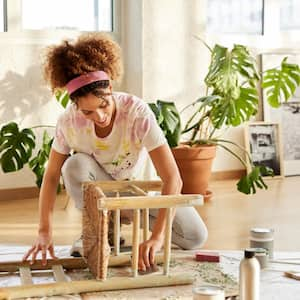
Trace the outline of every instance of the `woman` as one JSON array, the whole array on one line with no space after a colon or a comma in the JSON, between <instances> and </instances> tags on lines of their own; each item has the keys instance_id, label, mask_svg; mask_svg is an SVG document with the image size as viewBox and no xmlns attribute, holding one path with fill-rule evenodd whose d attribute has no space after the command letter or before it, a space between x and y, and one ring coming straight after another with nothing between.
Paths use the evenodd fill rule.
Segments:
<instances>
[{"instance_id":1,"label":"woman","mask_svg":"<svg viewBox=\"0 0 300 300\"><path fill-rule=\"evenodd\" d=\"M72 103L61 116L57 123L55 136L40 193L39 212L40 218L38 236L34 244L24 257L24 261L31 256L32 263L40 251L45 265L48 251L52 258L55 258L52 236L52 215L56 194L56 189L62 172L67 192L75 202L77 208L82 210L83 200L81 188L81 182L92 180L126 180L139 179L142 166L148 153L162 181L162 194L177 194L181 193L182 183L179 172L169 147L163 134L157 123L154 115L146 103L134 96L128 94L113 92L112 81L119 79L122 73L121 51L119 46L107 35L102 33L82 34L74 43L66 41L59 45L50 47L47 53L44 69L46 79L50 84L53 91L59 88L66 88L70 96ZM177 209L173 224L172 242L185 249L190 249L202 245L207 237L207 230L202 220L194 208L189 207ZM154 263L155 253L163 246L164 232L166 222L164 208L157 211L151 211L152 233L148 240L140 244L139 270L144 270ZM70 156L71 150L76 153Z\"/></svg>"}]
</instances>

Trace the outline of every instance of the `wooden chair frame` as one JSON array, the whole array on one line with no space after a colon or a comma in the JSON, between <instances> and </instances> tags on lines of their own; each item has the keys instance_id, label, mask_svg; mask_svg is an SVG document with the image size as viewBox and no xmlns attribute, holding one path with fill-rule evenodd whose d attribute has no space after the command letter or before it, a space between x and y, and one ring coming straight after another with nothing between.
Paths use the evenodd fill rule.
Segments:
<instances>
[{"instance_id":1,"label":"wooden chair frame","mask_svg":"<svg viewBox=\"0 0 300 300\"><path fill-rule=\"evenodd\" d=\"M0 263L0 272L19 272L22 284L21 286L9 287L0 289L0 299L12 299L38 296L47 296L77 293L148 287L188 284L193 283L193 276L188 274L170 275L169 270L171 250L172 212L173 207L203 205L203 197L199 195L167 195L149 196L148 191L160 191L162 183L158 181L101 181L83 183L84 202L83 217L83 242L84 258L72 259L48 260L46 266L41 266L41 261L37 260L35 264L30 266L28 262L12 262ZM156 257L157 262L163 261L163 274L155 274L138 276L139 239L140 223L140 210L142 210L143 226L143 240L147 240L149 230L149 211L153 208L165 208L167 212L167 220L165 232L164 253ZM133 210L133 231L132 254L124 254L120 253L119 239L120 235L120 209L128 209ZM89 268L97 280L68 281L63 269L84 268ZM45 284L32 284L31 270L52 269L56 282ZM126 265L131 263L132 277L117 277L107 278L107 270L108 266ZM114 253L110 256L110 246L108 242L108 215L111 210L114 214ZM114 192L116 197L105 197L105 192ZM124 192L134 194L131 196L119 196Z\"/></svg>"}]
</instances>

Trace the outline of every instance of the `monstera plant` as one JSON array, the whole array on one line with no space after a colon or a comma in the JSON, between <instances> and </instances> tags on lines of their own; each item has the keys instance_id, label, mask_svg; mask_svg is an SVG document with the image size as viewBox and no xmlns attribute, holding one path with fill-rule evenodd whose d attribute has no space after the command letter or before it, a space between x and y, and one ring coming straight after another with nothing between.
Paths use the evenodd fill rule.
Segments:
<instances>
[{"instance_id":1,"label":"monstera plant","mask_svg":"<svg viewBox=\"0 0 300 300\"><path fill-rule=\"evenodd\" d=\"M155 115L160 126L164 132L170 146L175 150L186 151L180 154L181 158L177 160L175 151L173 151L176 161L189 160L187 145L192 149L203 146L207 150L210 146L223 148L237 159L246 167L248 159L253 170L241 178L237 184L238 190L246 194L255 193L257 188L267 188L262 176L272 176L272 170L267 167L254 165L250 156L244 148L233 141L222 138L222 129L237 126L250 120L258 112L259 96L259 89L263 88L269 104L274 107L278 107L284 102L288 101L295 92L300 83L300 72L298 64L289 64L286 57L280 65L268 70L261 74L257 71L257 62L256 57L252 55L244 45L236 45L231 49L216 44L213 49L205 44L211 53L211 59L205 80L206 94L189 104L179 113L174 102L170 102L159 100L155 103L149 104ZM182 167L178 165L185 185L185 175L191 175L192 167ZM190 111L190 117L182 129L181 114L186 111ZM194 174L191 178L198 178L202 174ZM179 144L185 148L180 150ZM195 181L195 185L199 185L199 181Z\"/></svg>"},{"instance_id":2,"label":"monstera plant","mask_svg":"<svg viewBox=\"0 0 300 300\"><path fill-rule=\"evenodd\" d=\"M50 127L54 128L54 126L40 125L29 128L20 129L18 124L15 122L10 122L7 124L3 125L0 131L0 164L3 172L5 173L18 171L24 167L24 165L28 164L29 168L33 171L36 177L36 183L38 187L40 187L45 169L46 164L47 164L53 139L46 130L43 133L42 143L37 150L36 137L34 131L41 128ZM68 104L69 98L68 94L64 91L60 91L58 90L55 95L57 101L65 108ZM35 149L37 153L33 154Z\"/></svg>"}]
</instances>

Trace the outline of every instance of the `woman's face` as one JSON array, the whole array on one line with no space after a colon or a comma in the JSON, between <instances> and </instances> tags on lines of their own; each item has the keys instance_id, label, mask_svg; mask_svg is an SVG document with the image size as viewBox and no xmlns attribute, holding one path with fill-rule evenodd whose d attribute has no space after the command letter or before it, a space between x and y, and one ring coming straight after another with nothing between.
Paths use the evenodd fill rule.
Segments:
<instances>
[{"instance_id":1,"label":"woman's face","mask_svg":"<svg viewBox=\"0 0 300 300\"><path fill-rule=\"evenodd\" d=\"M108 89L103 90L103 96L96 96L90 93L87 95L78 99L77 104L77 109L80 110L83 115L88 119L94 122L96 126L101 128L105 128L109 126L113 120L114 115L115 111L115 103L111 93L111 88L106 88Z\"/></svg>"}]
</instances>

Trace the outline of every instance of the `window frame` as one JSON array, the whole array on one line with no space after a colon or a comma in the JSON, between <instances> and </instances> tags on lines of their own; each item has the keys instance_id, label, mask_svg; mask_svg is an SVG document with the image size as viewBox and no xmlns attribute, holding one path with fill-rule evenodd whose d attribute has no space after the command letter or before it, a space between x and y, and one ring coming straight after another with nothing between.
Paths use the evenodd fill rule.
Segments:
<instances>
[{"instance_id":1,"label":"window frame","mask_svg":"<svg viewBox=\"0 0 300 300\"><path fill-rule=\"evenodd\" d=\"M205 40L213 44L217 42L227 45L230 45L234 43L239 43L248 45L250 47L257 49L267 49L284 48L288 49L291 48L295 48L299 49L300 35L300 30L291 30L285 31L280 29L280 0L262 0L263 4L262 21L262 34L241 34L225 33L215 34L209 33L204 29L205 36Z\"/></svg>"},{"instance_id":2,"label":"window frame","mask_svg":"<svg viewBox=\"0 0 300 300\"><path fill-rule=\"evenodd\" d=\"M256 36L263 35L264 27L264 0L261 0L262 4L261 19L261 28L260 33L252 32L224 32L220 33L220 34L230 36L240 36L244 35L251 36ZM208 31L208 29L206 32L207 34L218 35L218 34L216 34L212 31ZM207 22L208 13L206 16L206 20ZM209 1L210 0L206 0L207 5ZM207 8L206 6L206 10L207 12Z\"/></svg>"},{"instance_id":3,"label":"window frame","mask_svg":"<svg viewBox=\"0 0 300 300\"><path fill-rule=\"evenodd\" d=\"M7 0L2 0L2 12L3 16L2 14L3 24L2 24L3 26L3 31L0 31L2 33L7 31Z\"/></svg>"},{"instance_id":4,"label":"window frame","mask_svg":"<svg viewBox=\"0 0 300 300\"><path fill-rule=\"evenodd\" d=\"M21 12L22 6L22 0L3 0L5 4L4 5L4 32L0 32L0 40L3 35L7 38L15 38L19 40L26 40L27 43L36 43L40 44L49 43L49 41L56 41L67 38L73 38L77 37L80 33L88 31L73 30L59 29L37 30L30 30L22 28ZM112 32L108 31L116 40L120 41L121 23L121 0L112 0ZM18 22L14 21L18 19Z\"/></svg>"}]
</instances>

